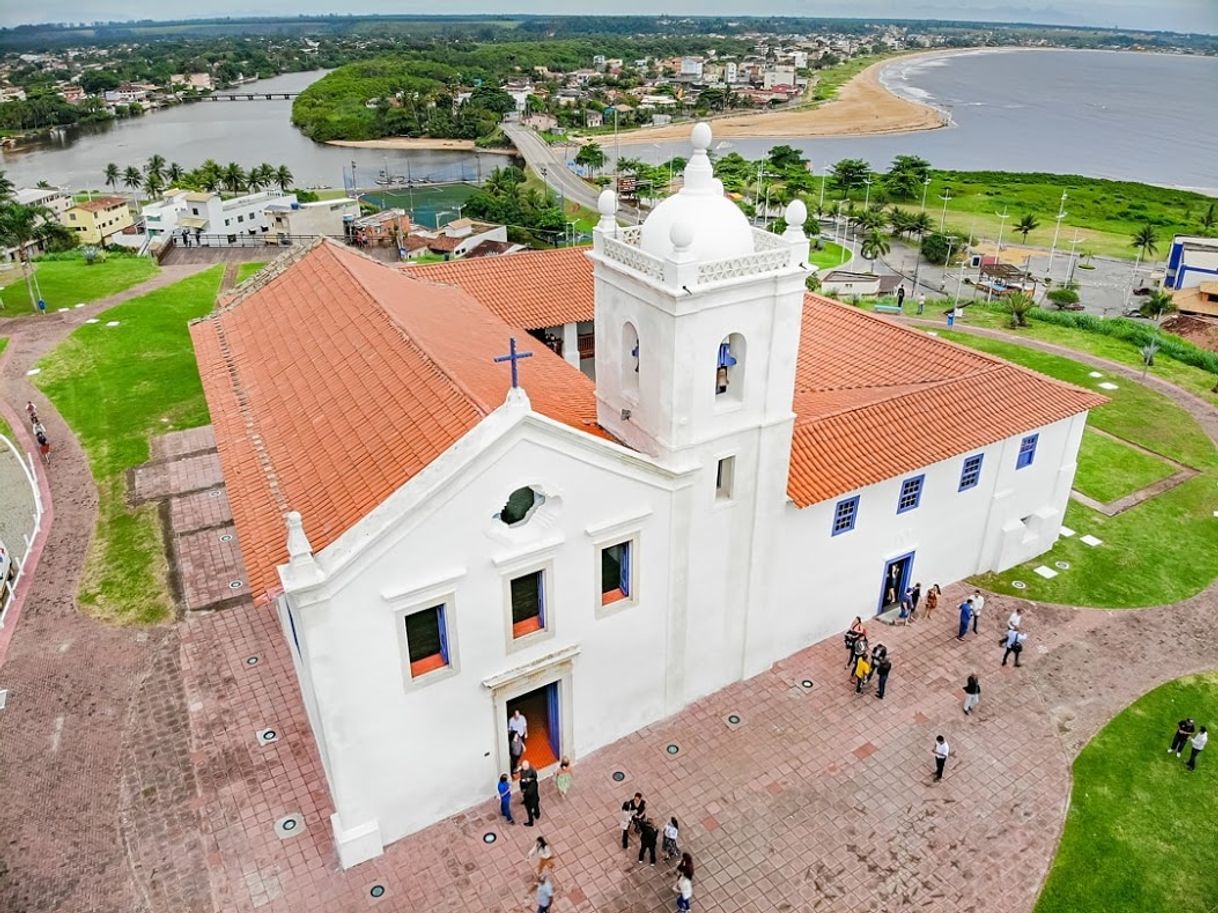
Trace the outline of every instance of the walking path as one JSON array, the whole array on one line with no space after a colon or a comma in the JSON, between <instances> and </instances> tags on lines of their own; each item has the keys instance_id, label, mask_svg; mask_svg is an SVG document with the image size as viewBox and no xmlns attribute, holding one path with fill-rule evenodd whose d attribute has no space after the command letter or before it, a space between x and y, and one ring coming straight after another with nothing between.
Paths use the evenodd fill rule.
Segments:
<instances>
[{"instance_id":1,"label":"walking path","mask_svg":"<svg viewBox=\"0 0 1218 913\"><path fill-rule=\"evenodd\" d=\"M670 909L672 873L640 866L617 845L616 809L627 795L641 789L657 813L682 819L682 841L699 862L696 896L699 911L842 910L1029 911L1049 867L1068 804L1070 762L1104 722L1148 689L1177 676L1218 666L1212 629L1218 585L1179 605L1127 612L1088 611L993 596L987 603L980 636L956 643L952 607L965 588L950 587L939 617L910 627L879 630L895 664L887 698L854 694L846 681L840 642L831 638L588 757L576 758L574 789L565 803L543 784L541 829L500 826L488 782L488 802L393 844L382 858L339 872L329 833L329 799L282 633L270 610L239 607L148 630L107 627L80 615L73 597L95 519L96 497L83 454L51 406L33 393L23 373L86 315L112 300L79 312L0 325L15 340L0 376L0 399L13 408L34 395L58 449L50 473L56 519L0 683L12 690L0 720L0 831L7 841L0 873L0 909L28 911L346 911L374 903L390 911L520 911L530 887L526 845L540 832L558 852L556 910L591 913ZM1017 603L1031 637L1023 669L999 668L998 632ZM1218 412L1194 396L1148 379L1195 415L1218 441ZM960 714L960 685L973 670L982 675L984 701L971 719ZM931 784L933 738L941 731L954 747L945 782ZM282 840L274 824L289 815L299 825ZM1124 367L1065 351L1116 374ZM274 727L277 740L260 746L255 733Z\"/></svg>"}]
</instances>

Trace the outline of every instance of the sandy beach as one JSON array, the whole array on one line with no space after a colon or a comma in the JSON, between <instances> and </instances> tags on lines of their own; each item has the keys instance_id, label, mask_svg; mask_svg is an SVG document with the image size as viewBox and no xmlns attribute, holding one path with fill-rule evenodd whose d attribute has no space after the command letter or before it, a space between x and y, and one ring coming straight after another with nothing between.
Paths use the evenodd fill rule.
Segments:
<instances>
[{"instance_id":1,"label":"sandy beach","mask_svg":"<svg viewBox=\"0 0 1218 913\"><path fill-rule=\"evenodd\" d=\"M357 141L341 140L331 140L325 144L334 146L390 150L426 150L472 152L477 151L488 154L507 155L516 155L515 150L511 148L477 148L473 140L434 138L387 137L379 139Z\"/></svg>"},{"instance_id":2,"label":"sandy beach","mask_svg":"<svg viewBox=\"0 0 1218 913\"><path fill-rule=\"evenodd\" d=\"M888 134L936 129L946 125L946 116L937 109L902 98L888 90L879 79L881 70L895 60L907 61L921 57L938 56L953 51L935 51L879 61L864 70L840 88L836 98L817 107L721 116L710 120L717 138L796 137ZM657 128L645 128L619 134L617 141L624 144L683 140L689 135L689 123L683 123ZM604 142L613 139L607 136L597 138Z\"/></svg>"}]
</instances>

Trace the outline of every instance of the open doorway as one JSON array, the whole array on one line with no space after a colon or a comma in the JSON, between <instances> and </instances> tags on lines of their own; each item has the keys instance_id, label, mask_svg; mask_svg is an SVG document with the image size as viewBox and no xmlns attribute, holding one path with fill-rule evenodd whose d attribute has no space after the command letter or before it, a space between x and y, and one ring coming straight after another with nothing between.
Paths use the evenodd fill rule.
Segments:
<instances>
[{"instance_id":1,"label":"open doorway","mask_svg":"<svg viewBox=\"0 0 1218 913\"><path fill-rule=\"evenodd\" d=\"M527 736L523 759L528 760L533 768L540 771L558 762L561 752L561 734L560 687L558 682L554 682L507 701L504 728L506 733L507 723L517 709L527 719Z\"/></svg>"},{"instance_id":2,"label":"open doorway","mask_svg":"<svg viewBox=\"0 0 1218 913\"><path fill-rule=\"evenodd\" d=\"M902 596L910 584L915 553L911 552L888 561L885 566L877 615L885 612L899 607Z\"/></svg>"}]
</instances>

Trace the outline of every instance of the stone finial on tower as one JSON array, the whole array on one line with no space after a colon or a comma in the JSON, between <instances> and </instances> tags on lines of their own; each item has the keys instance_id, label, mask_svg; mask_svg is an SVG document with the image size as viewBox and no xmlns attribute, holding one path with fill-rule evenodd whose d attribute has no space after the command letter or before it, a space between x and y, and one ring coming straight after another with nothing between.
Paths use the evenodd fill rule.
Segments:
<instances>
[{"instance_id":1,"label":"stone finial on tower","mask_svg":"<svg viewBox=\"0 0 1218 913\"><path fill-rule=\"evenodd\" d=\"M791 201L787 206L784 213L784 220L787 226L782 238L792 247L792 264L806 268L809 254L809 243L804 230L804 225L808 217L807 208L804 202L798 198Z\"/></svg>"},{"instance_id":2,"label":"stone finial on tower","mask_svg":"<svg viewBox=\"0 0 1218 913\"><path fill-rule=\"evenodd\" d=\"M598 210L600 218L596 227L601 230L611 232L616 230L617 226L616 220L617 202L616 193L611 189L607 188L598 196Z\"/></svg>"},{"instance_id":3,"label":"stone finial on tower","mask_svg":"<svg viewBox=\"0 0 1218 913\"><path fill-rule=\"evenodd\" d=\"M303 527L302 515L296 511L289 511L285 517L288 534L287 539L287 546L290 560L294 563L299 559L312 558L312 546Z\"/></svg>"},{"instance_id":4,"label":"stone finial on tower","mask_svg":"<svg viewBox=\"0 0 1218 913\"><path fill-rule=\"evenodd\" d=\"M315 558L311 544L304 529L301 513L295 511L290 511L285 514L285 522L287 529L287 547L289 558L287 567L280 566L280 577L286 589L290 590L311 586L323 581L326 576Z\"/></svg>"}]
</instances>

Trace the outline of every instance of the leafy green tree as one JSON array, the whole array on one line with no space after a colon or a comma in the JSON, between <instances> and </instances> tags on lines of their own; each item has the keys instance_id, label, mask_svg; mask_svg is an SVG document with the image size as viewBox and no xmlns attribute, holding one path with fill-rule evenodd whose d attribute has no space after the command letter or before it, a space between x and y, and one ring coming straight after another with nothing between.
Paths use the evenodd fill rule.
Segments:
<instances>
[{"instance_id":1,"label":"leafy green tree","mask_svg":"<svg viewBox=\"0 0 1218 913\"><path fill-rule=\"evenodd\" d=\"M605 165L606 157L604 152L598 143L587 143L580 148L575 157L576 164L588 167L595 173Z\"/></svg>"},{"instance_id":2,"label":"leafy green tree","mask_svg":"<svg viewBox=\"0 0 1218 913\"><path fill-rule=\"evenodd\" d=\"M1055 288L1046 293L1046 298L1054 304L1059 310L1063 310L1072 305L1077 304L1080 299L1079 293L1075 289L1065 286Z\"/></svg>"},{"instance_id":3,"label":"leafy green tree","mask_svg":"<svg viewBox=\"0 0 1218 913\"><path fill-rule=\"evenodd\" d=\"M117 190L121 177L119 167L114 163L109 163L105 166L104 173L105 184L113 189Z\"/></svg>"},{"instance_id":4,"label":"leafy green tree","mask_svg":"<svg viewBox=\"0 0 1218 913\"><path fill-rule=\"evenodd\" d=\"M783 172L796 170L805 171L807 159L799 150L787 145L777 145L770 149L768 159L769 166L774 170Z\"/></svg>"},{"instance_id":5,"label":"leafy green tree","mask_svg":"<svg viewBox=\"0 0 1218 913\"><path fill-rule=\"evenodd\" d=\"M889 170L889 174L904 173L912 175L920 183L930 176L930 162L925 159L915 155L899 155L894 158Z\"/></svg>"},{"instance_id":6,"label":"leafy green tree","mask_svg":"<svg viewBox=\"0 0 1218 913\"><path fill-rule=\"evenodd\" d=\"M7 204L0 208L0 246L15 248L21 265L32 309L37 310L38 295L36 291L36 284L31 267L30 247L38 238L38 229L44 222L55 219L52 212L45 207L16 204Z\"/></svg>"},{"instance_id":7,"label":"leafy green tree","mask_svg":"<svg viewBox=\"0 0 1218 913\"><path fill-rule=\"evenodd\" d=\"M466 104L472 107L485 109L503 115L515 110L515 101L512 96L505 91L497 87L484 85L474 89L474 90Z\"/></svg>"},{"instance_id":8,"label":"leafy green tree","mask_svg":"<svg viewBox=\"0 0 1218 913\"><path fill-rule=\"evenodd\" d=\"M920 247L922 255L928 262L939 265L947 265L950 250L953 254L958 254L962 247L962 238L937 232L933 232L923 236Z\"/></svg>"},{"instance_id":9,"label":"leafy green tree","mask_svg":"<svg viewBox=\"0 0 1218 913\"><path fill-rule=\"evenodd\" d=\"M1033 214L1029 213L1024 213L1014 227L1014 230L1022 235L1026 244L1028 234L1038 228L1040 224Z\"/></svg>"},{"instance_id":10,"label":"leafy green tree","mask_svg":"<svg viewBox=\"0 0 1218 913\"><path fill-rule=\"evenodd\" d=\"M114 73L103 70L92 70L82 74L77 82L85 92L93 95L100 94L108 90L117 89L121 81Z\"/></svg>"},{"instance_id":11,"label":"leafy green tree","mask_svg":"<svg viewBox=\"0 0 1218 913\"><path fill-rule=\"evenodd\" d=\"M862 186L871 174L871 168L867 161L860 159L844 159L832 165L831 174L835 187L841 190L843 199L847 198L851 190Z\"/></svg>"},{"instance_id":12,"label":"leafy green tree","mask_svg":"<svg viewBox=\"0 0 1218 913\"><path fill-rule=\"evenodd\" d=\"M0 204L10 199L14 190L14 186L11 180L7 178L4 171L0 171Z\"/></svg>"}]
</instances>

